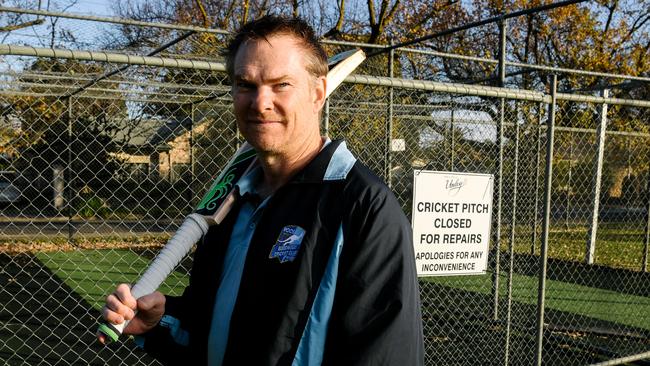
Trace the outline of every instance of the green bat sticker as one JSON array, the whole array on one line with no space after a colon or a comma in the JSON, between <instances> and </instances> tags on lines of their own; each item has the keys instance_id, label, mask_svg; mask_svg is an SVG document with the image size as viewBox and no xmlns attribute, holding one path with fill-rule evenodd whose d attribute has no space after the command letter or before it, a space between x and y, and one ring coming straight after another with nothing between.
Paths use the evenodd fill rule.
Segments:
<instances>
[{"instance_id":1,"label":"green bat sticker","mask_svg":"<svg viewBox=\"0 0 650 366\"><path fill-rule=\"evenodd\" d=\"M254 149L251 149L243 152L235 158L231 165L226 169L224 174L219 177L198 205L195 211L197 213L207 216L214 214L228 194L233 188L235 183L241 178L257 154Z\"/></svg>"}]
</instances>

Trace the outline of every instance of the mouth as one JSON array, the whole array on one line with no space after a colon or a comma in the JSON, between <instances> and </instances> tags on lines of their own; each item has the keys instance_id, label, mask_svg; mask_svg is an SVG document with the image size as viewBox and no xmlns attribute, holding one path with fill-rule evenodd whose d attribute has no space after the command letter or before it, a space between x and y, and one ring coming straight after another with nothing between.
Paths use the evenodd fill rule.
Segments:
<instances>
[{"instance_id":1,"label":"mouth","mask_svg":"<svg viewBox=\"0 0 650 366\"><path fill-rule=\"evenodd\" d=\"M280 120L266 119L254 118L250 118L246 121L250 124L264 125L268 124L279 123L283 122Z\"/></svg>"}]
</instances>

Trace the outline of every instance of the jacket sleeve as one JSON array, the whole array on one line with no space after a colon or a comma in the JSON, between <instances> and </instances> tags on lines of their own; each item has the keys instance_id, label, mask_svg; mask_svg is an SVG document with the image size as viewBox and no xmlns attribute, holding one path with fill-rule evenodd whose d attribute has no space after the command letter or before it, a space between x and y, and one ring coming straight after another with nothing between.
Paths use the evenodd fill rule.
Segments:
<instances>
[{"instance_id":1,"label":"jacket sleeve","mask_svg":"<svg viewBox=\"0 0 650 366\"><path fill-rule=\"evenodd\" d=\"M325 346L324 365L422 365L424 354L419 294L412 243L412 233L410 225L397 201L388 188L383 186L366 189L356 202L343 222L345 235L336 293Z\"/></svg>"},{"instance_id":2,"label":"jacket sleeve","mask_svg":"<svg viewBox=\"0 0 650 366\"><path fill-rule=\"evenodd\" d=\"M148 332L143 335L142 340L145 351L150 355L165 364L178 364L178 361L186 359L189 351L189 334L186 325L184 306L188 301L192 289L188 286L181 297L166 296L165 313L158 325Z\"/></svg>"}]
</instances>

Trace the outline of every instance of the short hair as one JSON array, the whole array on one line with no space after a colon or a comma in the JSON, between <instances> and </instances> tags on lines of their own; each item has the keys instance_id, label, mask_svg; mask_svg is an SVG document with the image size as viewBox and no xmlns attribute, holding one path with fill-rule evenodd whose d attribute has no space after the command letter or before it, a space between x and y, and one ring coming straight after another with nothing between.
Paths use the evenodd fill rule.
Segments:
<instances>
[{"instance_id":1,"label":"short hair","mask_svg":"<svg viewBox=\"0 0 650 366\"><path fill-rule=\"evenodd\" d=\"M328 71L327 54L318 40L313 29L303 20L299 18L291 18L274 15L266 15L262 17L244 24L236 33L225 48L221 53L225 58L226 62L226 69L230 78L234 78L234 63L236 55L241 45L250 40L265 40L274 35L287 35L294 36L298 42L307 52L305 56L306 66L307 71L316 77L326 76Z\"/></svg>"}]
</instances>

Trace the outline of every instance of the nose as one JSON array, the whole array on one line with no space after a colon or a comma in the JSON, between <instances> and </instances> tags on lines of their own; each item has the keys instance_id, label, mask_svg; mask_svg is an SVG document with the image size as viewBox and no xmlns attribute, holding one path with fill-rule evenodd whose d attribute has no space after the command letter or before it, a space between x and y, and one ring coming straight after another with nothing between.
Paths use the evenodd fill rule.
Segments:
<instances>
[{"instance_id":1,"label":"nose","mask_svg":"<svg viewBox=\"0 0 650 366\"><path fill-rule=\"evenodd\" d=\"M270 88L262 87L258 87L252 99L251 104L252 109L258 112L273 111L273 92Z\"/></svg>"}]
</instances>

